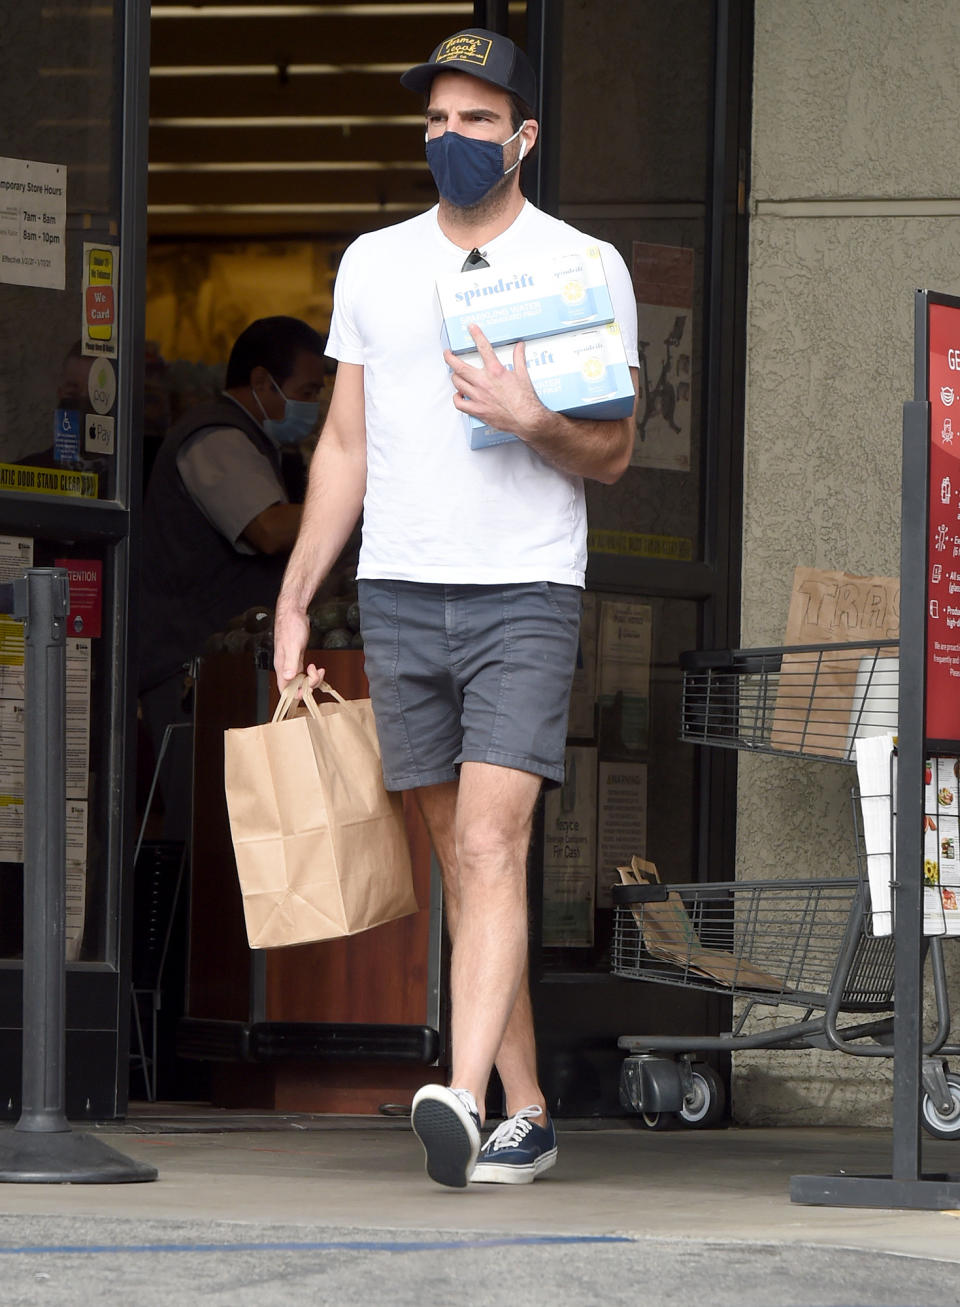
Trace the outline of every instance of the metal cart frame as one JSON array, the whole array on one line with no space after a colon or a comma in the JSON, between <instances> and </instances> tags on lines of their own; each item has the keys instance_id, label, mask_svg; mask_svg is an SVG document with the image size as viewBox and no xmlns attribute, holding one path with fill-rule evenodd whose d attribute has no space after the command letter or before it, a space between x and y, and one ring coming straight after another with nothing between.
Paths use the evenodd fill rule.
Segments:
<instances>
[{"instance_id":1,"label":"metal cart frame","mask_svg":"<svg viewBox=\"0 0 960 1307\"><path fill-rule=\"evenodd\" d=\"M732 1030L717 1036L623 1035L617 1044L628 1053L622 1065L620 1095L623 1106L637 1110L649 1128L660 1129L671 1119L693 1128L713 1125L724 1115L723 1084L713 1068L696 1055L744 1050L830 1050L868 1058L893 1056L894 935L873 935L855 805L858 877L846 878L615 886L612 971L622 978L704 989L743 1001ZM683 656L682 738L687 742L850 764L859 734L896 730L897 688L888 660L897 653L897 642L699 652ZM922 1051L923 1096L919 1119L930 1134L960 1139L960 1078L950 1073L943 1056L951 1024L941 939L931 936L923 944L932 972L937 1029ZM757 1008L786 1006L802 1010L801 1018L746 1033L747 1020ZM841 1025L841 1014L860 1018Z\"/></svg>"}]
</instances>

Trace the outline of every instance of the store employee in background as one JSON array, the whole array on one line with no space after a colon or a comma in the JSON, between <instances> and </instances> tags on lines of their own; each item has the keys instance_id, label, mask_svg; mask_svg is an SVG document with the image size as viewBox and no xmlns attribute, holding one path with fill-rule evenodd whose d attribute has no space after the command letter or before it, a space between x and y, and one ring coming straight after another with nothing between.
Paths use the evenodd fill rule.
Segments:
<instances>
[{"instance_id":1,"label":"store employee in background","mask_svg":"<svg viewBox=\"0 0 960 1307\"><path fill-rule=\"evenodd\" d=\"M323 338L303 320L279 315L255 321L237 338L228 360L225 389L218 398L198 404L182 416L163 440L152 470L144 507L140 621L139 690L144 719L157 756L166 725L191 720L184 700L185 664L200 652L206 639L250 606L275 602L287 556L296 538L302 509L292 500L283 476L281 451L310 437L318 422L326 368ZM185 839L189 795L184 784L178 801L170 781L175 776L189 777L189 758L186 754L172 762L163 790L166 813L164 835Z\"/></svg>"}]
</instances>

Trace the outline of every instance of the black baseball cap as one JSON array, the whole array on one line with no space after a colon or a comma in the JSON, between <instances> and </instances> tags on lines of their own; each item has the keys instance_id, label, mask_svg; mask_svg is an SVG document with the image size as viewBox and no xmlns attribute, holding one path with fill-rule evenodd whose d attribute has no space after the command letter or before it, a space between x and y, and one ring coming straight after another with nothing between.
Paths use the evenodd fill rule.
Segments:
<instances>
[{"instance_id":1,"label":"black baseball cap","mask_svg":"<svg viewBox=\"0 0 960 1307\"><path fill-rule=\"evenodd\" d=\"M437 45L426 63L414 66L401 76L401 84L412 91L427 93L435 75L445 71L461 71L488 82L517 96L528 105L535 108L537 101L536 74L525 52L506 36L484 29L464 29Z\"/></svg>"}]
</instances>

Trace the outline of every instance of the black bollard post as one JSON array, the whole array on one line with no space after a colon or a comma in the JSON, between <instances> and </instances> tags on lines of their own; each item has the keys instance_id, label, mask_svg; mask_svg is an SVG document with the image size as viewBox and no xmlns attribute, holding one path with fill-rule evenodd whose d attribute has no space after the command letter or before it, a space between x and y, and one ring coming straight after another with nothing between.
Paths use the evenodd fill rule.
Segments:
<instances>
[{"instance_id":1,"label":"black bollard post","mask_svg":"<svg viewBox=\"0 0 960 1307\"><path fill-rule=\"evenodd\" d=\"M68 580L64 569L34 567L22 579L0 588L0 608L25 622L24 923L23 970L23 1052L21 1116L13 1130L0 1133L0 1181L30 1183L114 1183L154 1180L158 1174L154 1167L138 1163L91 1136L73 1132L65 1116L66 944L65 872L66 868L65 804L65 632L68 609Z\"/></svg>"}]
</instances>

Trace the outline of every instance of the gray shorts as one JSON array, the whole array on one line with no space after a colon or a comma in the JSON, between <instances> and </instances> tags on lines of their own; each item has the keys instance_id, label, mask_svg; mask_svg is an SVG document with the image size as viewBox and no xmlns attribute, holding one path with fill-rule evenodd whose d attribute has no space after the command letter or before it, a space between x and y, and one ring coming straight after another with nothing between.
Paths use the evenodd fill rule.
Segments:
<instances>
[{"instance_id":1,"label":"gray shorts","mask_svg":"<svg viewBox=\"0 0 960 1307\"><path fill-rule=\"evenodd\" d=\"M512 584L503 586L426 584L403 581L363 580L358 585L366 670L377 724L387 789L402 790L454 780L463 761L478 761L536 773L555 785L563 780L569 696L578 650L581 592L578 587L546 582Z\"/></svg>"}]
</instances>

